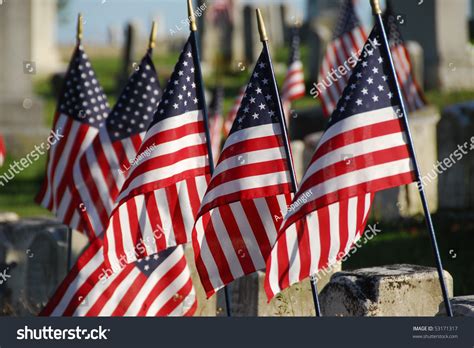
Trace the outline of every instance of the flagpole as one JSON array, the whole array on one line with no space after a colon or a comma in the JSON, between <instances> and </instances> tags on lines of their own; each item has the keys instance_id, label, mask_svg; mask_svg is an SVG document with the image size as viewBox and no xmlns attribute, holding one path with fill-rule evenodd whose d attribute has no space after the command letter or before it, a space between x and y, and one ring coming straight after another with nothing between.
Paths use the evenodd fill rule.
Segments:
<instances>
[{"instance_id":1,"label":"flagpole","mask_svg":"<svg viewBox=\"0 0 474 348\"><path fill-rule=\"evenodd\" d=\"M152 24L152 28L150 34L148 46L148 51L150 55L151 56L156 45L157 28L157 24L156 21L153 21Z\"/></svg>"},{"instance_id":2,"label":"flagpole","mask_svg":"<svg viewBox=\"0 0 474 348\"><path fill-rule=\"evenodd\" d=\"M268 46L268 37L262 15L260 9L257 8L256 10L260 39L269 58L271 73L272 71L274 93L277 99L277 103L279 110L279 116L282 127L282 131L285 148L285 152L291 177L292 190L296 193L298 188L290 147L286 122L283 110L281 99L279 93L272 62L270 52ZM321 317L322 316L319 302L317 287L317 281L312 276L310 279L312 293L316 316Z\"/></svg>"},{"instance_id":3,"label":"flagpole","mask_svg":"<svg viewBox=\"0 0 474 348\"><path fill-rule=\"evenodd\" d=\"M203 117L205 128L206 141L208 152L208 157L211 177L213 175L214 169L214 162L213 158L211 141L210 136L207 106L205 95L198 47L196 34L197 30L197 26L192 4L192 0L187 0L188 8L188 16L190 24L191 37L192 37L191 43L193 52L193 58L197 76L199 80L199 87L198 89L199 97L203 104ZM223 288L224 292L226 305L226 311L227 317L231 317L232 313L229 290L227 286Z\"/></svg>"},{"instance_id":4,"label":"flagpole","mask_svg":"<svg viewBox=\"0 0 474 348\"><path fill-rule=\"evenodd\" d=\"M447 315L452 318L453 314L445 279L444 276L442 263L436 236L423 185L421 179L420 171L417 160L407 115L407 111L403 100L397 74L391 53L388 39L381 14L382 14L381 8L378 0L370 0L374 16L375 16L377 23L381 28L383 40L383 45L389 59L391 71L394 78L397 91L397 97L401 107L403 115L402 120L408 140L408 145L410 153L414 163L414 168L418 190L420 195L424 212L427 227L429 231L436 262L439 279Z\"/></svg>"},{"instance_id":5,"label":"flagpole","mask_svg":"<svg viewBox=\"0 0 474 348\"><path fill-rule=\"evenodd\" d=\"M67 268L68 272L71 269L72 265L72 228L68 226L67 229L67 237L66 235L67 241ZM77 20L76 37L76 44L78 48L82 43L83 33L83 17L81 13L79 13L78 16Z\"/></svg>"}]
</instances>

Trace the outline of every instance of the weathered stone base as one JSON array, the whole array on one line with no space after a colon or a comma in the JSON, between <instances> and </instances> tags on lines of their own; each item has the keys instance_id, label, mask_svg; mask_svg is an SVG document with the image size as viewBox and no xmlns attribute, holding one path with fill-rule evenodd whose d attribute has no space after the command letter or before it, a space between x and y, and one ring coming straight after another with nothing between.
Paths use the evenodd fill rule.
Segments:
<instances>
[{"instance_id":1,"label":"weathered stone base","mask_svg":"<svg viewBox=\"0 0 474 348\"><path fill-rule=\"evenodd\" d=\"M436 269L422 266L402 264L361 269L348 272L341 272L334 275L329 283L323 290L320 298L323 315L328 316L435 316L442 301L442 296ZM445 271L445 278L447 282L448 290L451 298L453 291L453 280L449 273Z\"/></svg>"},{"instance_id":2,"label":"weathered stone base","mask_svg":"<svg viewBox=\"0 0 474 348\"><path fill-rule=\"evenodd\" d=\"M455 297L451 299L451 303L453 311L454 316L459 317L474 317L474 295ZM446 316L446 311L444 305L440 304L438 316Z\"/></svg>"}]
</instances>

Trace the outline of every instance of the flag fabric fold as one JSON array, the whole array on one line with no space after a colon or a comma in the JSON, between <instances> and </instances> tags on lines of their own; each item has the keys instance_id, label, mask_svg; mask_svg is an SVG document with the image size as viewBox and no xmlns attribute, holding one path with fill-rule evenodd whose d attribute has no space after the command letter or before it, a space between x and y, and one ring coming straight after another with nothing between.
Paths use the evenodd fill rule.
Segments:
<instances>
[{"instance_id":1,"label":"flag fabric fold","mask_svg":"<svg viewBox=\"0 0 474 348\"><path fill-rule=\"evenodd\" d=\"M323 113L328 117L332 114L348 80L367 38L366 32L359 20L354 7L354 0L344 0L333 36L333 40L328 45L320 68L319 77L320 81L317 85L318 95L323 109Z\"/></svg>"},{"instance_id":2,"label":"flag fabric fold","mask_svg":"<svg viewBox=\"0 0 474 348\"><path fill-rule=\"evenodd\" d=\"M116 272L121 268L121 260L130 263L144 257L152 255L167 248L189 242L194 222L202 197L206 188L210 172L203 114L204 103L197 92L202 83L197 75L197 56L192 44L193 32L186 43L164 92L157 111L138 152L138 158L148 150L147 156L131 169L118 197L107 227L104 242L105 264Z\"/></svg>"},{"instance_id":3,"label":"flag fabric fold","mask_svg":"<svg viewBox=\"0 0 474 348\"><path fill-rule=\"evenodd\" d=\"M271 298L284 288L317 272L321 269L341 259L361 234L366 222L372 196L377 191L414 182L414 164L411 158L401 117L403 116L396 93L395 79L392 75L389 59L382 47L382 38L381 29L376 25L370 35L359 60L334 111L312 158L291 206L286 215L277 241L267 262L267 275L265 287L268 297ZM288 228L306 220L310 226L318 226L319 233L309 235L293 233ZM330 214L341 210L361 212L355 215ZM357 220L348 221L347 217L356 216Z\"/></svg>"},{"instance_id":4,"label":"flag fabric fold","mask_svg":"<svg viewBox=\"0 0 474 348\"><path fill-rule=\"evenodd\" d=\"M196 310L197 306L196 296L182 246L174 247L134 263L126 265L119 273L112 273L104 263L103 242L101 238L97 238L82 254L42 311L39 316L49 316L53 317L64 316L84 317L113 316L192 316Z\"/></svg>"},{"instance_id":5,"label":"flag fabric fold","mask_svg":"<svg viewBox=\"0 0 474 348\"><path fill-rule=\"evenodd\" d=\"M59 100L53 124L52 131L62 135L62 138L49 149L45 177L40 192L35 199L40 205L54 213L59 220L74 229L84 231L84 226L80 211L81 202L77 201L71 191L74 165L90 145L108 116L110 110L103 90L98 81L87 56L83 49L82 45L78 45L73 55L65 78L63 90Z\"/></svg>"},{"instance_id":6,"label":"flag fabric fold","mask_svg":"<svg viewBox=\"0 0 474 348\"><path fill-rule=\"evenodd\" d=\"M78 197L77 199L81 202L81 213L87 229L90 235L97 236L101 235L107 226L109 217L115 205L115 201L130 170L146 158L147 152L142 153L142 157L137 157L137 153L143 140L146 131L152 120L162 94L156 71L149 51L142 60L137 70L133 73L109 116L90 146L76 163L73 174L74 178L72 190Z\"/></svg>"},{"instance_id":7,"label":"flag fabric fold","mask_svg":"<svg viewBox=\"0 0 474 348\"><path fill-rule=\"evenodd\" d=\"M268 52L264 49L257 62L229 135L225 142L214 172L201 204L193 233L193 245L197 269L208 298L216 291L237 278L256 271L265 267L265 261L275 240L282 219L281 212L290 203L292 186L282 134L284 130L281 124L282 115L279 115L278 97L273 89L274 83Z\"/></svg>"}]
</instances>

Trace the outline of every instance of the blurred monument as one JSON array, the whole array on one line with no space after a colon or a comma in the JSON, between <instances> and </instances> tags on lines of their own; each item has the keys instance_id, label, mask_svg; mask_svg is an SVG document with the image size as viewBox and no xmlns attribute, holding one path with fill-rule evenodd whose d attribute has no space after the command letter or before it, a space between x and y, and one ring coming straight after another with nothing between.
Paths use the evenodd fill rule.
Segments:
<instances>
[{"instance_id":1,"label":"blurred monument","mask_svg":"<svg viewBox=\"0 0 474 348\"><path fill-rule=\"evenodd\" d=\"M44 119L42 103L33 95L32 86L32 81L35 76L48 74L60 68L59 56L54 42L57 10L56 0L22 0L3 2L0 7L0 124L9 150L12 155L22 155L29 151L38 143L45 139L47 131L44 127Z\"/></svg>"},{"instance_id":2,"label":"blurred monument","mask_svg":"<svg viewBox=\"0 0 474 348\"><path fill-rule=\"evenodd\" d=\"M425 87L429 88L447 90L469 89L474 87L474 68L473 63L474 53L469 42L468 27L468 0L433 0L421 2L404 0L393 2L395 12L405 16L405 21L401 28L404 35L407 39L414 40L420 43L424 51Z\"/></svg>"}]
</instances>

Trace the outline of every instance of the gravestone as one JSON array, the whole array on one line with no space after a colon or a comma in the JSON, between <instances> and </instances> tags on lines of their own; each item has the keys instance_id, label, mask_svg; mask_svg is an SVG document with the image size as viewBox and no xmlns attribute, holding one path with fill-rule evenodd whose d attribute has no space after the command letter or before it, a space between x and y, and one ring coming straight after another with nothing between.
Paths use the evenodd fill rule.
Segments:
<instances>
[{"instance_id":1,"label":"gravestone","mask_svg":"<svg viewBox=\"0 0 474 348\"><path fill-rule=\"evenodd\" d=\"M133 64L137 55L137 47L139 39L138 27L136 23L130 22L126 24L124 33L125 37L123 48L122 57L123 65L119 76L118 77L118 86L117 90L121 91L127 82L131 72L134 68Z\"/></svg>"},{"instance_id":2,"label":"gravestone","mask_svg":"<svg viewBox=\"0 0 474 348\"><path fill-rule=\"evenodd\" d=\"M453 312L454 317L474 317L474 295L468 295L470 296L465 296L453 297L450 302L452 306ZM440 304L438 316L446 316L446 309L444 304Z\"/></svg>"},{"instance_id":3,"label":"gravestone","mask_svg":"<svg viewBox=\"0 0 474 348\"><path fill-rule=\"evenodd\" d=\"M32 150L36 144L41 143L47 137L48 131L44 126L43 103L34 96L32 86L33 78L37 75L46 74L58 68L58 55L54 45L55 1L51 0L43 0L37 1L26 0L4 2L0 8L0 69L0 125L10 154L16 157L23 155Z\"/></svg>"},{"instance_id":4,"label":"gravestone","mask_svg":"<svg viewBox=\"0 0 474 348\"><path fill-rule=\"evenodd\" d=\"M245 57L246 61L250 64L255 63L261 51L261 46L259 34L257 24L255 12L256 10L256 6L250 5L248 4L244 6L243 15L244 31Z\"/></svg>"},{"instance_id":5,"label":"gravestone","mask_svg":"<svg viewBox=\"0 0 474 348\"><path fill-rule=\"evenodd\" d=\"M439 195L439 209L446 211L472 211L474 208L474 179L472 175L474 168L474 102L467 102L450 106L444 109L437 129L438 135L438 161L442 162L451 157L451 161L456 162L439 175L438 187Z\"/></svg>"},{"instance_id":6,"label":"gravestone","mask_svg":"<svg viewBox=\"0 0 474 348\"><path fill-rule=\"evenodd\" d=\"M474 52L469 45L467 12L468 0L431 0L420 3L416 1L393 1L394 12L402 14L406 17L405 23L400 27L405 39L417 41L424 48L425 82L426 88L447 90L470 89L474 87L474 71L473 60Z\"/></svg>"},{"instance_id":7,"label":"gravestone","mask_svg":"<svg viewBox=\"0 0 474 348\"><path fill-rule=\"evenodd\" d=\"M434 316L443 300L437 272L435 268L413 265L401 264L368 268L336 273L322 292L320 298L322 312L324 316ZM446 280L449 296L452 297L453 291L453 280L450 274L444 270L444 275Z\"/></svg>"}]
</instances>

